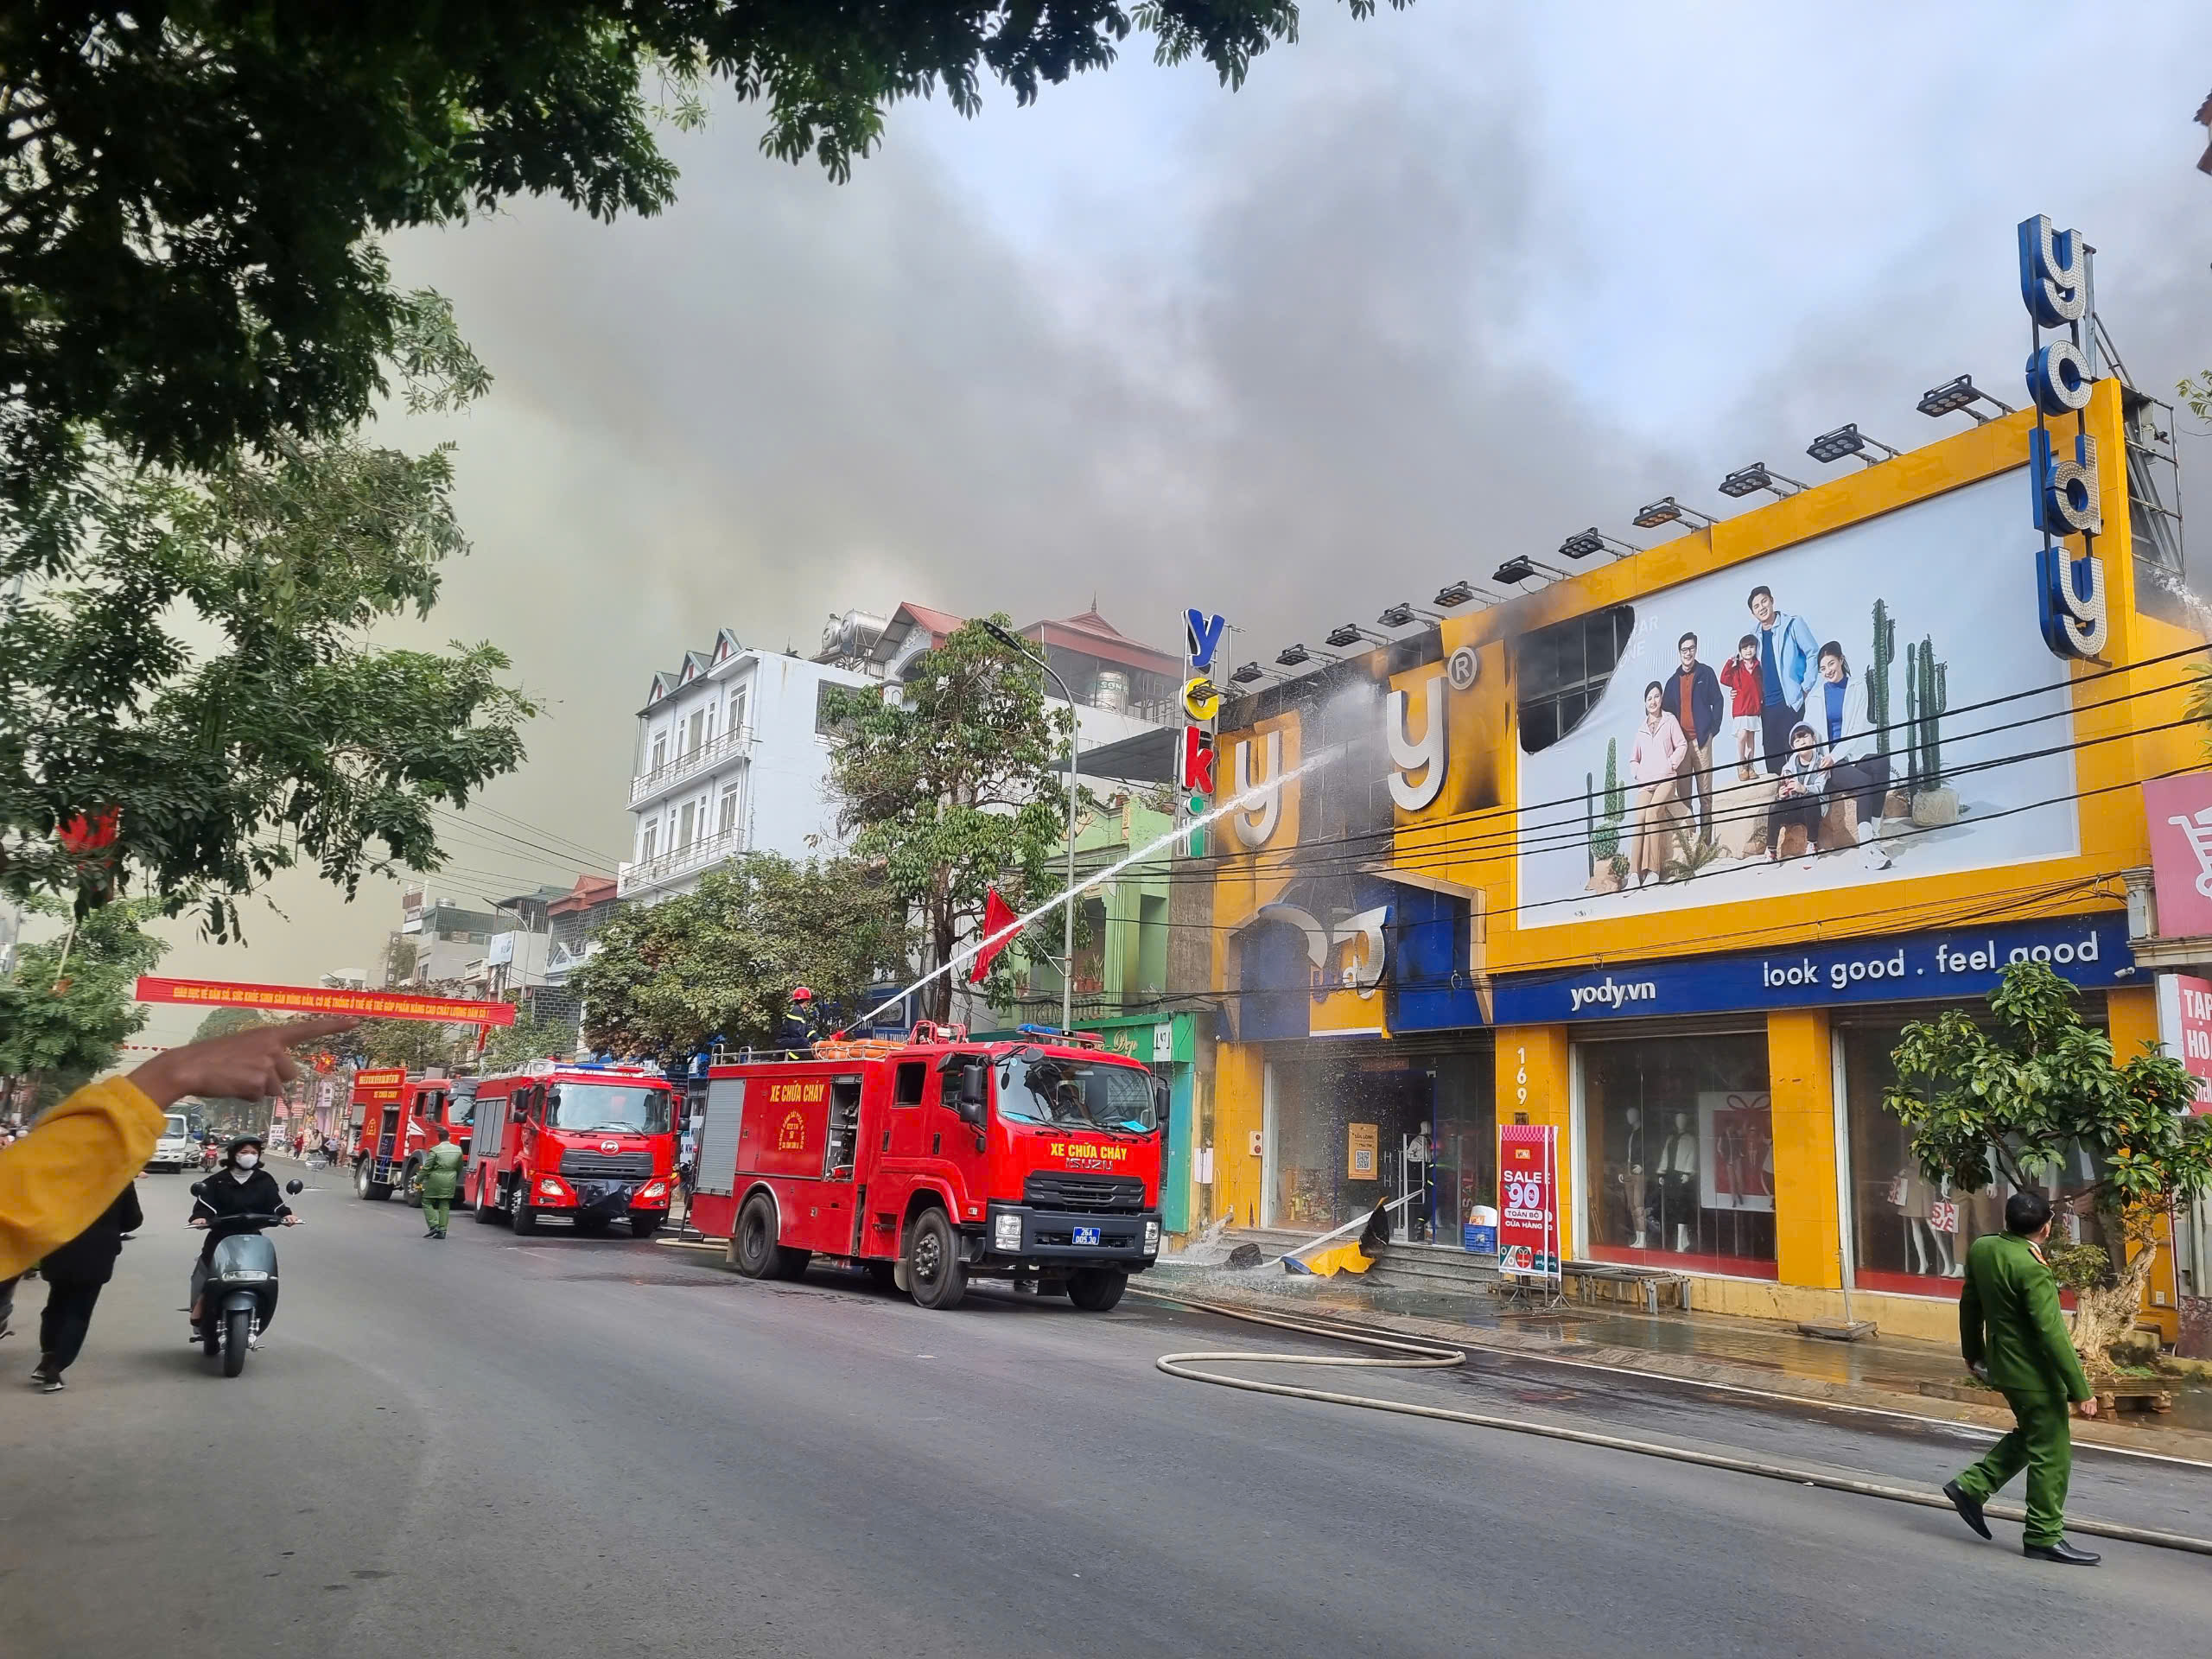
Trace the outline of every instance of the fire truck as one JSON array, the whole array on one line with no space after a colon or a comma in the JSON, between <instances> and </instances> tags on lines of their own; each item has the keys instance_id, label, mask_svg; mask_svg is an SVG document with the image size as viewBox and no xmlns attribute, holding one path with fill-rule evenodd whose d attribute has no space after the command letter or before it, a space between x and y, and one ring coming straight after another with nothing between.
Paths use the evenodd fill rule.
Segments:
<instances>
[{"instance_id":1,"label":"fire truck","mask_svg":"<svg viewBox=\"0 0 2212 1659\"><path fill-rule=\"evenodd\" d=\"M358 1126L353 1156L356 1196L369 1202L387 1200L396 1190L412 1194L433 1125L442 1123L465 1152L469 1145L471 1108L467 1083L442 1077L408 1077L404 1067L357 1071L352 1092L351 1110Z\"/></svg>"},{"instance_id":2,"label":"fire truck","mask_svg":"<svg viewBox=\"0 0 2212 1659\"><path fill-rule=\"evenodd\" d=\"M633 1236L650 1237L666 1219L675 1174L677 1096L661 1071L644 1065L542 1060L521 1072L480 1078L475 1082L475 1139L461 1195L481 1224L507 1223L518 1236L532 1233L543 1216L567 1217L580 1234L600 1236L617 1218L626 1218Z\"/></svg>"},{"instance_id":3,"label":"fire truck","mask_svg":"<svg viewBox=\"0 0 2212 1659\"><path fill-rule=\"evenodd\" d=\"M932 1310L956 1306L973 1278L1009 1278L1068 1296L1077 1307L1102 1313L1119 1302L1129 1274L1152 1267L1161 1240L1159 1205L1166 1086L1138 1063L1103 1051L1095 1040L1038 1027L1021 1027L1019 1040L970 1041L963 1027L918 1022L906 1040L828 1040L804 1057L710 1066L692 1216L704 1235L725 1237L728 1264L750 1278L797 1278L814 1259L860 1267Z\"/></svg>"},{"instance_id":4,"label":"fire truck","mask_svg":"<svg viewBox=\"0 0 2212 1659\"><path fill-rule=\"evenodd\" d=\"M442 1124L465 1153L469 1142L471 1108L467 1083L443 1077L407 1077L403 1067L357 1073L353 1102L359 1116L358 1138L354 1150L356 1196L373 1202L389 1198L396 1190L411 1197L433 1125Z\"/></svg>"}]
</instances>

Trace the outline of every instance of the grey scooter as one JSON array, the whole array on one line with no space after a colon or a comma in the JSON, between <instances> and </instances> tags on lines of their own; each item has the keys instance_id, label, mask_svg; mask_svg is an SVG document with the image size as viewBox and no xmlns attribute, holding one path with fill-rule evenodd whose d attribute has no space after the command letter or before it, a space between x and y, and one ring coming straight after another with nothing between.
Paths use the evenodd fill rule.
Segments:
<instances>
[{"instance_id":1,"label":"grey scooter","mask_svg":"<svg viewBox=\"0 0 2212 1659\"><path fill-rule=\"evenodd\" d=\"M273 1243L258 1229L283 1223L279 1215L246 1213L225 1216L219 1220L230 1230L214 1244L200 1293L201 1318L193 1329L206 1357L221 1356L226 1377L239 1376L254 1338L273 1321L279 1285L276 1256ZM286 1185L289 1195L303 1191L303 1183L295 1179ZM201 1194L204 1183L192 1187L195 1198Z\"/></svg>"}]
</instances>

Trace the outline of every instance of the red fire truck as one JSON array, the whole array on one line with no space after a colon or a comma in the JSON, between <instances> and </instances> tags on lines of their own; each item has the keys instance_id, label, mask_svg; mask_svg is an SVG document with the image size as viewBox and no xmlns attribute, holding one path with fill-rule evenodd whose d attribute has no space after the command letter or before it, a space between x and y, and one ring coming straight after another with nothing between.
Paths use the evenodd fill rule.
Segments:
<instances>
[{"instance_id":1,"label":"red fire truck","mask_svg":"<svg viewBox=\"0 0 2212 1659\"><path fill-rule=\"evenodd\" d=\"M1153 1266L1160 1244L1159 1198L1166 1090L1147 1069L1079 1037L1026 1026L1018 1041L970 1042L963 1028L920 1023L906 1041L832 1041L817 1045L810 1058L718 1065L710 1069L693 1214L705 1235L728 1237L727 1261L747 1276L797 1278L814 1257L865 1267L926 1308L953 1307L974 1277L1015 1278L1066 1293L1077 1307L1103 1312L1119 1302L1129 1274Z\"/></svg>"},{"instance_id":2,"label":"red fire truck","mask_svg":"<svg viewBox=\"0 0 2212 1659\"><path fill-rule=\"evenodd\" d=\"M481 1224L505 1219L518 1235L532 1233L542 1216L566 1217L584 1235L602 1235L613 1219L626 1217L634 1236L650 1237L665 1221L676 1170L675 1096L664 1076L649 1065L543 1060L522 1072L479 1078L474 1090L477 1132L461 1193Z\"/></svg>"},{"instance_id":3,"label":"red fire truck","mask_svg":"<svg viewBox=\"0 0 2212 1659\"><path fill-rule=\"evenodd\" d=\"M395 1190L410 1192L429 1141L431 1127L441 1122L465 1152L469 1145L471 1106L466 1084L442 1077L408 1077L403 1067L357 1071L352 1095L352 1112L358 1124L353 1155L357 1197L372 1201L387 1200Z\"/></svg>"}]
</instances>

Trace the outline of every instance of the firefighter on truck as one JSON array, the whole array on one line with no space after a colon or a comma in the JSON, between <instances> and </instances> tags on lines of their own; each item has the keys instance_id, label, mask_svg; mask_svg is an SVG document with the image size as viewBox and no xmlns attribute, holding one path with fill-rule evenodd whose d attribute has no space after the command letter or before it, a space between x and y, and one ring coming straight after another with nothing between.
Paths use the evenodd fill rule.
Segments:
<instances>
[{"instance_id":1,"label":"firefighter on truck","mask_svg":"<svg viewBox=\"0 0 2212 1659\"><path fill-rule=\"evenodd\" d=\"M1016 1041L971 1042L962 1027L918 1023L906 1041L826 1039L805 1057L711 1066L692 1216L706 1236L726 1238L728 1263L746 1276L796 1278L816 1258L861 1267L928 1308L952 1308L975 1278L999 1278L1067 1295L1081 1309L1105 1312L1119 1302L1129 1274L1152 1267L1160 1245L1160 1201L1166 1087L1142 1065L1103 1051L1094 1039L1027 1026Z\"/></svg>"}]
</instances>

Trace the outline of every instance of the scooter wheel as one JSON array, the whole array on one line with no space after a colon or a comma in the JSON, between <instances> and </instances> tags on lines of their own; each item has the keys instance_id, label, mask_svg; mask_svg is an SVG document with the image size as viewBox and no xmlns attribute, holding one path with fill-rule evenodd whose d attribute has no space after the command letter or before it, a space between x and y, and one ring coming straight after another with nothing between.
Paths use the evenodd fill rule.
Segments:
<instances>
[{"instance_id":1,"label":"scooter wheel","mask_svg":"<svg viewBox=\"0 0 2212 1659\"><path fill-rule=\"evenodd\" d=\"M251 1341L252 1316L250 1309L240 1308L230 1311L225 1317L223 1331L223 1374L227 1377L235 1377L242 1373Z\"/></svg>"}]
</instances>

